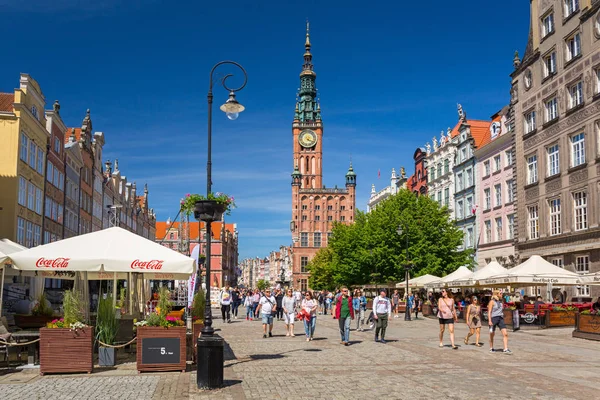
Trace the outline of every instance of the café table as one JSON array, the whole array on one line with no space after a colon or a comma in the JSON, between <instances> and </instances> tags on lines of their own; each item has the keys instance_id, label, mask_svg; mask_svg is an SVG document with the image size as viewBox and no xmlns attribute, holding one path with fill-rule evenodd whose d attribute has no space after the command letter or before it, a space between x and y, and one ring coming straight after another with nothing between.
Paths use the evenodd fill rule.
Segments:
<instances>
[{"instance_id":1,"label":"caf\u00e9 table","mask_svg":"<svg viewBox=\"0 0 600 400\"><path fill-rule=\"evenodd\" d=\"M39 330L20 330L22 331L15 332L11 335L16 341L18 343L30 342L35 340L39 338L40 334ZM27 364L24 368L31 368L35 367L35 358L36 348L39 342L27 344L28 352L28 360Z\"/></svg>"}]
</instances>

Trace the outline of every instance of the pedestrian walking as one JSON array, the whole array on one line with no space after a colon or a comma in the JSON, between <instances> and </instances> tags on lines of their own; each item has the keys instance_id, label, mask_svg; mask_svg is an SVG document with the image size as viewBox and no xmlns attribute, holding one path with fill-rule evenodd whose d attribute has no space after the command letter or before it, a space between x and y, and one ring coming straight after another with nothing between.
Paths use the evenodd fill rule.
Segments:
<instances>
[{"instance_id":1,"label":"pedestrian walking","mask_svg":"<svg viewBox=\"0 0 600 400\"><path fill-rule=\"evenodd\" d=\"M240 306L241 300L240 295L241 297L240 291L236 288L235 288L231 291L232 297L232 301L231 305L232 305L231 313L234 319L237 319L239 306Z\"/></svg>"},{"instance_id":2,"label":"pedestrian walking","mask_svg":"<svg viewBox=\"0 0 600 400\"><path fill-rule=\"evenodd\" d=\"M272 338L273 320L273 313L276 309L276 302L275 297L272 296L270 289L266 289L264 295L260 298L258 308L261 313L262 322L263 326L263 338L267 338L267 326L268 328L268 336Z\"/></svg>"},{"instance_id":3,"label":"pedestrian walking","mask_svg":"<svg viewBox=\"0 0 600 400\"><path fill-rule=\"evenodd\" d=\"M251 294L247 294L244 301L244 306L246 309L246 320L248 320L252 321L254 316L253 301L253 295Z\"/></svg>"},{"instance_id":4,"label":"pedestrian walking","mask_svg":"<svg viewBox=\"0 0 600 400\"><path fill-rule=\"evenodd\" d=\"M283 313L284 313L282 305L282 301L284 297L284 294L282 289L277 289L277 292L275 296L277 306L276 315L277 320L280 321L283 319Z\"/></svg>"},{"instance_id":5,"label":"pedestrian walking","mask_svg":"<svg viewBox=\"0 0 600 400\"><path fill-rule=\"evenodd\" d=\"M352 308L353 306L355 320L357 321L355 330L357 331L359 330L360 312L360 291L357 289L355 289L352 298Z\"/></svg>"},{"instance_id":6,"label":"pedestrian walking","mask_svg":"<svg viewBox=\"0 0 600 400\"><path fill-rule=\"evenodd\" d=\"M508 334L504 320L503 313L503 305L500 299L500 292L497 290L493 290L493 295L488 305L488 324L490 328L490 352L495 352L493 345L496 327L498 327L503 335L503 343L504 345L503 354L512 354L511 350L508 347Z\"/></svg>"},{"instance_id":7,"label":"pedestrian walking","mask_svg":"<svg viewBox=\"0 0 600 400\"><path fill-rule=\"evenodd\" d=\"M232 296L229 286L226 286L221 290L219 298L221 307L222 317L224 323L226 322L231 323L230 315Z\"/></svg>"},{"instance_id":8,"label":"pedestrian walking","mask_svg":"<svg viewBox=\"0 0 600 400\"><path fill-rule=\"evenodd\" d=\"M449 295L445 288L440 291L442 295L438 301L438 315L437 313L440 328L439 337L440 344L439 345L440 348L444 347L443 342L443 336L445 331L445 327L447 324L450 334L451 344L453 349L459 349L455 344L454 327L454 323L457 319L454 301Z\"/></svg>"},{"instance_id":9,"label":"pedestrian walking","mask_svg":"<svg viewBox=\"0 0 600 400\"><path fill-rule=\"evenodd\" d=\"M253 310L254 318L258 318L258 307L261 296L260 293L261 292L257 289L256 288L252 297L253 301Z\"/></svg>"},{"instance_id":10,"label":"pedestrian walking","mask_svg":"<svg viewBox=\"0 0 600 400\"><path fill-rule=\"evenodd\" d=\"M286 327L286 336L294 337L294 326L296 311L297 303L295 298L294 298L292 290L288 289L285 297L283 298L282 303L283 314Z\"/></svg>"},{"instance_id":11,"label":"pedestrian walking","mask_svg":"<svg viewBox=\"0 0 600 400\"><path fill-rule=\"evenodd\" d=\"M414 303L413 307L415 314L415 319L418 319L418 316L419 310L421 306L421 299L419 293L416 293L414 296Z\"/></svg>"},{"instance_id":12,"label":"pedestrian walking","mask_svg":"<svg viewBox=\"0 0 600 400\"><path fill-rule=\"evenodd\" d=\"M468 345L469 339L472 335L476 334L476 339L475 346L480 347L483 345L480 342L481 320L481 308L477 296L473 295L471 299L471 303L467 306L466 313L466 320L469 331L467 335L464 340L465 345Z\"/></svg>"},{"instance_id":13,"label":"pedestrian walking","mask_svg":"<svg viewBox=\"0 0 600 400\"><path fill-rule=\"evenodd\" d=\"M414 297L412 293L413 292L409 292L406 298L405 316L405 320L411 320L411 311L414 306Z\"/></svg>"},{"instance_id":14,"label":"pedestrian walking","mask_svg":"<svg viewBox=\"0 0 600 400\"><path fill-rule=\"evenodd\" d=\"M304 319L304 325L306 337L306 341L310 341L313 340L315 330L316 326L316 314L318 306L318 302L314 299L312 293L309 291L307 291L303 300L302 299L301 307L308 316L309 317Z\"/></svg>"},{"instance_id":15,"label":"pedestrian walking","mask_svg":"<svg viewBox=\"0 0 600 400\"><path fill-rule=\"evenodd\" d=\"M349 345L350 329L351 321L354 317L353 300L349 293L348 287L343 287L341 290L341 295L338 299L336 303L336 318L338 319L341 338L341 344L347 346Z\"/></svg>"},{"instance_id":16,"label":"pedestrian walking","mask_svg":"<svg viewBox=\"0 0 600 400\"><path fill-rule=\"evenodd\" d=\"M357 289L356 297L358 297L359 301L358 315L356 309L355 312L355 316L357 323L357 330L359 331L363 331L364 329L363 327L365 323L365 317L367 301L366 296L365 298L364 293Z\"/></svg>"},{"instance_id":17,"label":"pedestrian walking","mask_svg":"<svg viewBox=\"0 0 600 400\"><path fill-rule=\"evenodd\" d=\"M392 302L394 313L394 318L398 318L398 312L400 296L398 290L395 290L392 297Z\"/></svg>"},{"instance_id":18,"label":"pedestrian walking","mask_svg":"<svg viewBox=\"0 0 600 400\"><path fill-rule=\"evenodd\" d=\"M331 311L333 298L333 294L330 292L328 292L325 299L325 313L323 314L326 314Z\"/></svg>"},{"instance_id":19,"label":"pedestrian walking","mask_svg":"<svg viewBox=\"0 0 600 400\"><path fill-rule=\"evenodd\" d=\"M376 297L373 302L373 318L376 323L375 338L375 342L386 343L385 338L386 329L388 324L388 319L391 318L392 312L392 306L390 300L387 298L385 289L382 289L379 296ZM381 333L381 340L378 338Z\"/></svg>"}]
</instances>

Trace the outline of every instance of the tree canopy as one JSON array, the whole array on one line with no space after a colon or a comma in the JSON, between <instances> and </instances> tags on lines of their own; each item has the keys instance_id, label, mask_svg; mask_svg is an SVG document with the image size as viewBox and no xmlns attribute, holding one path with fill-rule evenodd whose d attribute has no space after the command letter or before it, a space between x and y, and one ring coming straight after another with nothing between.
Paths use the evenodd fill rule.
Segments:
<instances>
[{"instance_id":1,"label":"tree canopy","mask_svg":"<svg viewBox=\"0 0 600 400\"><path fill-rule=\"evenodd\" d=\"M311 273L308 285L314 289L329 289L342 285L359 285L374 282L378 283L404 280L406 263L413 266L410 273L412 277L428 274L442 276L455 271L460 265L473 265L472 250L459 251L458 247L462 244L463 234L449 218L448 210L426 196L418 196L407 190L401 190L399 193L379 203L369 214L357 211L354 224L349 225L334 223L328 247L320 250L307 266ZM398 232L400 226L403 232Z\"/></svg>"}]
</instances>

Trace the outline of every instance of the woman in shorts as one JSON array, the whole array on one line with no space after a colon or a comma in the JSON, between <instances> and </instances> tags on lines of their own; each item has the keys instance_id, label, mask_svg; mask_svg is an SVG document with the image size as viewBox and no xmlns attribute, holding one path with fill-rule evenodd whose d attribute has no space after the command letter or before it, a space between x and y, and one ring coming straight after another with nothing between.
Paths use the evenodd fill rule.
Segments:
<instances>
[{"instance_id":1,"label":"woman in shorts","mask_svg":"<svg viewBox=\"0 0 600 400\"><path fill-rule=\"evenodd\" d=\"M490 352L495 352L493 345L494 336L496 327L500 329L503 335L503 342L504 346L503 353L508 354L513 354L508 347L508 335L506 327L503 316L503 305L500 299L500 292L497 290L495 290L491 299L488 305L488 316L490 331Z\"/></svg>"},{"instance_id":2,"label":"woman in shorts","mask_svg":"<svg viewBox=\"0 0 600 400\"><path fill-rule=\"evenodd\" d=\"M450 337L452 349L459 349L455 344L454 327L454 323L457 319L455 308L455 304L453 298L451 298L446 290L442 288L441 293L442 295L438 301L438 316L440 329L439 338L440 342L439 346L440 348L444 347L443 342L443 336L445 331L445 327L447 324L450 333Z\"/></svg>"},{"instance_id":3,"label":"woman in shorts","mask_svg":"<svg viewBox=\"0 0 600 400\"><path fill-rule=\"evenodd\" d=\"M286 327L286 336L295 337L294 330L294 325L296 306L296 301L292 290L288 289L286 295L282 301L284 319Z\"/></svg>"},{"instance_id":4,"label":"woman in shorts","mask_svg":"<svg viewBox=\"0 0 600 400\"><path fill-rule=\"evenodd\" d=\"M471 299L471 302L468 306L466 312L466 320L469 331L467 335L464 340L465 345L468 345L469 339L472 335L476 334L476 339L475 346L480 347L483 345L478 341L480 340L481 322L481 307L478 300L477 296L473 295Z\"/></svg>"}]
</instances>

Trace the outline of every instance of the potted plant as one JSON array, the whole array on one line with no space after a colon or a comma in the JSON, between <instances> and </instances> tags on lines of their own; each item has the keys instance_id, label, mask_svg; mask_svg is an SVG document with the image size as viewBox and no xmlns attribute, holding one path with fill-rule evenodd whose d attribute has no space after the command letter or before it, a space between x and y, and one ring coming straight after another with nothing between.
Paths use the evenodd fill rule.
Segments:
<instances>
[{"instance_id":1,"label":"potted plant","mask_svg":"<svg viewBox=\"0 0 600 400\"><path fill-rule=\"evenodd\" d=\"M160 291L156 311L143 320L135 323L137 334L137 371L175 371L179 370L183 372L186 370L186 328L183 320L168 315L171 309L170 294L167 288L163 287Z\"/></svg>"},{"instance_id":2,"label":"potted plant","mask_svg":"<svg viewBox=\"0 0 600 400\"><path fill-rule=\"evenodd\" d=\"M117 319L116 314L120 312L115 310L112 305L112 297L108 297L104 298L101 298L98 304L96 323L96 339L99 343L98 352L99 366L114 366L116 358L115 355L116 349L108 346L114 345L119 328L119 322Z\"/></svg>"},{"instance_id":3,"label":"potted plant","mask_svg":"<svg viewBox=\"0 0 600 400\"><path fill-rule=\"evenodd\" d=\"M193 324L193 338L194 342L199 337L200 333L204 326L204 315L206 300L205 293L201 288L194 296L191 311L192 318Z\"/></svg>"},{"instance_id":4,"label":"potted plant","mask_svg":"<svg viewBox=\"0 0 600 400\"><path fill-rule=\"evenodd\" d=\"M74 291L65 291L63 301L64 317L49 322L46 327L40 329L40 371L42 375L46 373L81 372L91 373L93 368L93 348L94 328L84 324L84 305L78 293Z\"/></svg>"},{"instance_id":5,"label":"potted plant","mask_svg":"<svg viewBox=\"0 0 600 400\"><path fill-rule=\"evenodd\" d=\"M596 340L600 340L600 313L595 310L588 310L590 309L579 312L576 317L576 328L573 333L573 337L577 337L587 339Z\"/></svg>"},{"instance_id":6,"label":"potted plant","mask_svg":"<svg viewBox=\"0 0 600 400\"><path fill-rule=\"evenodd\" d=\"M546 321L547 327L574 326L576 325L576 314L580 311L577 307L566 305L559 306L555 306L547 311L548 315Z\"/></svg>"},{"instance_id":7,"label":"potted plant","mask_svg":"<svg viewBox=\"0 0 600 400\"><path fill-rule=\"evenodd\" d=\"M31 315L16 314L14 317L15 321L15 325L23 329L34 329L41 328L54 319L54 312L43 291L34 303L34 304L31 310Z\"/></svg>"},{"instance_id":8,"label":"potted plant","mask_svg":"<svg viewBox=\"0 0 600 400\"><path fill-rule=\"evenodd\" d=\"M231 210L236 207L234 200L234 198L220 192L215 193L210 193L206 196L198 194L187 194L185 198L181 201L181 212L188 216L189 216L193 213L195 219L206 221L216 221L221 220L223 214L230 215Z\"/></svg>"}]
</instances>

